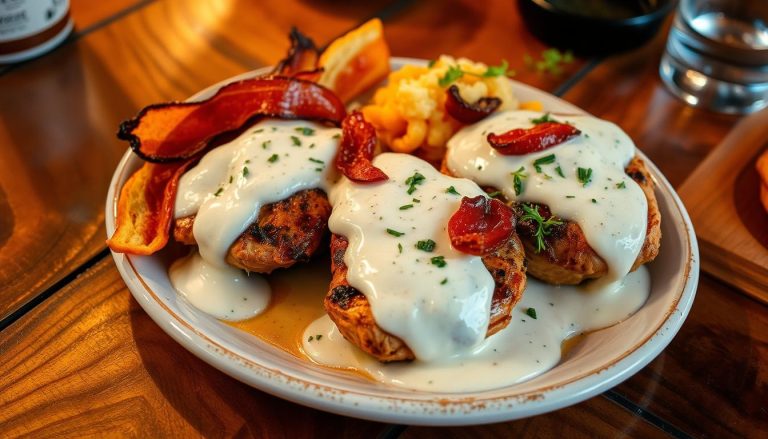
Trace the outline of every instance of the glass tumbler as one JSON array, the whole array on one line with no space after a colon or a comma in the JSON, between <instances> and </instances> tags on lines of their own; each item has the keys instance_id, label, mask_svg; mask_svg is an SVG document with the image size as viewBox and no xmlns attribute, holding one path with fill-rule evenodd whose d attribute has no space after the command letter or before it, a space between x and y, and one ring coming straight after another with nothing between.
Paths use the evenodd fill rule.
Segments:
<instances>
[{"instance_id":1,"label":"glass tumbler","mask_svg":"<svg viewBox=\"0 0 768 439\"><path fill-rule=\"evenodd\" d=\"M725 113L740 114L753 112L768 106L768 0L680 0L679 5L660 66L660 76L670 91L691 105Z\"/></svg>"}]
</instances>

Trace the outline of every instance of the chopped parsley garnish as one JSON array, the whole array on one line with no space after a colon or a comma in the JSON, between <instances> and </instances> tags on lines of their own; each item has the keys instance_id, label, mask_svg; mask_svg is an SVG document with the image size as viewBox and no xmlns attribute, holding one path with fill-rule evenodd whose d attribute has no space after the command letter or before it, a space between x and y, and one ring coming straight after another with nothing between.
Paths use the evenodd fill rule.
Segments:
<instances>
[{"instance_id":1,"label":"chopped parsley garnish","mask_svg":"<svg viewBox=\"0 0 768 439\"><path fill-rule=\"evenodd\" d=\"M526 314L532 318L535 319L537 319L537 314L535 308L530 307L526 309Z\"/></svg>"},{"instance_id":2,"label":"chopped parsley garnish","mask_svg":"<svg viewBox=\"0 0 768 439\"><path fill-rule=\"evenodd\" d=\"M401 232L391 229L387 228L386 231L389 234L393 236L398 237L402 236L406 233Z\"/></svg>"},{"instance_id":3,"label":"chopped parsley garnish","mask_svg":"<svg viewBox=\"0 0 768 439\"><path fill-rule=\"evenodd\" d=\"M431 240L432 239L428 239L426 240L422 240L418 241L415 247L420 250L427 252L432 252L435 248L436 244L435 241Z\"/></svg>"},{"instance_id":4,"label":"chopped parsley garnish","mask_svg":"<svg viewBox=\"0 0 768 439\"><path fill-rule=\"evenodd\" d=\"M576 197L572 195L568 195L565 197L571 199Z\"/></svg>"},{"instance_id":5,"label":"chopped parsley garnish","mask_svg":"<svg viewBox=\"0 0 768 439\"><path fill-rule=\"evenodd\" d=\"M541 165L550 164L555 162L556 158L555 154L552 154L545 156L538 159L534 161L533 165L536 170L536 172L540 173L542 172Z\"/></svg>"},{"instance_id":6,"label":"chopped parsley garnish","mask_svg":"<svg viewBox=\"0 0 768 439\"><path fill-rule=\"evenodd\" d=\"M537 118L531 119L531 123L538 125L539 124L547 122L555 122L559 123L558 121L551 117L550 113L548 112L543 115Z\"/></svg>"},{"instance_id":7,"label":"chopped parsley garnish","mask_svg":"<svg viewBox=\"0 0 768 439\"><path fill-rule=\"evenodd\" d=\"M459 67L455 66L450 66L448 70L445 75L438 80L438 84L442 87L446 87L460 78L465 74Z\"/></svg>"},{"instance_id":8,"label":"chopped parsley garnish","mask_svg":"<svg viewBox=\"0 0 768 439\"><path fill-rule=\"evenodd\" d=\"M302 144L301 139L300 139L296 136L290 136L293 143L293 146L301 146Z\"/></svg>"},{"instance_id":9,"label":"chopped parsley garnish","mask_svg":"<svg viewBox=\"0 0 768 439\"><path fill-rule=\"evenodd\" d=\"M501 195L501 191L495 191L487 194L491 198L495 198Z\"/></svg>"},{"instance_id":10,"label":"chopped parsley garnish","mask_svg":"<svg viewBox=\"0 0 768 439\"><path fill-rule=\"evenodd\" d=\"M221 188L217 188L219 189L214 193L214 196L218 197L223 191L225 189Z\"/></svg>"},{"instance_id":11,"label":"chopped parsley garnish","mask_svg":"<svg viewBox=\"0 0 768 439\"><path fill-rule=\"evenodd\" d=\"M489 77L508 76L508 69L509 65L507 60L503 60L499 66L489 66L487 70L481 75L484 77Z\"/></svg>"},{"instance_id":12,"label":"chopped parsley garnish","mask_svg":"<svg viewBox=\"0 0 768 439\"><path fill-rule=\"evenodd\" d=\"M406 192L410 195L417 190L416 186L422 184L427 179L423 175L416 171L411 177L409 177L405 180L405 184L410 186Z\"/></svg>"},{"instance_id":13,"label":"chopped parsley garnish","mask_svg":"<svg viewBox=\"0 0 768 439\"><path fill-rule=\"evenodd\" d=\"M527 178L527 174L524 172L525 170L524 166L521 166L517 171L510 173L513 177L513 185L516 195L520 195L523 191L523 179Z\"/></svg>"},{"instance_id":14,"label":"chopped parsley garnish","mask_svg":"<svg viewBox=\"0 0 768 439\"><path fill-rule=\"evenodd\" d=\"M405 205L401 206L400 205L399 210L406 210L414 207L414 205L412 204L407 204Z\"/></svg>"},{"instance_id":15,"label":"chopped parsley garnish","mask_svg":"<svg viewBox=\"0 0 768 439\"><path fill-rule=\"evenodd\" d=\"M577 170L577 175L578 179L582 184L584 186L591 182L592 178L592 169L590 168L584 168L578 167Z\"/></svg>"},{"instance_id":16,"label":"chopped parsley garnish","mask_svg":"<svg viewBox=\"0 0 768 439\"><path fill-rule=\"evenodd\" d=\"M243 177L247 177L249 174L249 170L247 166L244 166L242 172Z\"/></svg>"},{"instance_id":17,"label":"chopped parsley garnish","mask_svg":"<svg viewBox=\"0 0 768 439\"><path fill-rule=\"evenodd\" d=\"M229 183L231 184L233 181L233 177L231 174L229 178Z\"/></svg>"},{"instance_id":18,"label":"chopped parsley garnish","mask_svg":"<svg viewBox=\"0 0 768 439\"><path fill-rule=\"evenodd\" d=\"M316 145L315 143L311 143L309 146L309 149L311 149L315 147Z\"/></svg>"},{"instance_id":19,"label":"chopped parsley garnish","mask_svg":"<svg viewBox=\"0 0 768 439\"><path fill-rule=\"evenodd\" d=\"M400 243L398 243L398 247L399 253L402 253L403 249L402 244Z\"/></svg>"},{"instance_id":20,"label":"chopped parsley garnish","mask_svg":"<svg viewBox=\"0 0 768 439\"><path fill-rule=\"evenodd\" d=\"M565 176L559 164L555 169L556 172L560 177L565 178Z\"/></svg>"},{"instance_id":21,"label":"chopped parsley garnish","mask_svg":"<svg viewBox=\"0 0 768 439\"><path fill-rule=\"evenodd\" d=\"M276 162L279 158L278 154L274 154L268 158L268 162L272 163Z\"/></svg>"},{"instance_id":22,"label":"chopped parsley garnish","mask_svg":"<svg viewBox=\"0 0 768 439\"><path fill-rule=\"evenodd\" d=\"M422 201L418 200L420 199L414 198L411 200L416 203L420 203Z\"/></svg>"},{"instance_id":23,"label":"chopped parsley garnish","mask_svg":"<svg viewBox=\"0 0 768 439\"><path fill-rule=\"evenodd\" d=\"M573 53L571 51L561 52L555 48L545 49L541 54L541 60L534 60L531 56L526 54L524 57L524 61L526 65L540 72L546 72L555 75L559 75L562 71L562 65L572 63L574 59Z\"/></svg>"},{"instance_id":24,"label":"chopped parsley garnish","mask_svg":"<svg viewBox=\"0 0 768 439\"><path fill-rule=\"evenodd\" d=\"M461 194L455 190L454 186L451 186L447 188L445 192L448 193L455 195L461 196Z\"/></svg>"},{"instance_id":25,"label":"chopped parsley garnish","mask_svg":"<svg viewBox=\"0 0 768 439\"><path fill-rule=\"evenodd\" d=\"M431 68L436 64L437 60L430 60L427 65L429 69L430 68Z\"/></svg>"},{"instance_id":26,"label":"chopped parsley garnish","mask_svg":"<svg viewBox=\"0 0 768 439\"><path fill-rule=\"evenodd\" d=\"M318 334L317 336L316 334L316 340L318 340L318 341L322 338L322 334Z\"/></svg>"},{"instance_id":27,"label":"chopped parsley garnish","mask_svg":"<svg viewBox=\"0 0 768 439\"><path fill-rule=\"evenodd\" d=\"M625 189L626 187L625 182L623 181L621 182L616 184L616 188L621 189Z\"/></svg>"},{"instance_id":28,"label":"chopped parsley garnish","mask_svg":"<svg viewBox=\"0 0 768 439\"><path fill-rule=\"evenodd\" d=\"M331 137L334 139L339 139L341 138L341 134L337 134L339 133L336 134Z\"/></svg>"},{"instance_id":29,"label":"chopped parsley garnish","mask_svg":"<svg viewBox=\"0 0 768 439\"><path fill-rule=\"evenodd\" d=\"M308 342L312 342L314 340L314 336L309 336L308 338Z\"/></svg>"},{"instance_id":30,"label":"chopped parsley garnish","mask_svg":"<svg viewBox=\"0 0 768 439\"><path fill-rule=\"evenodd\" d=\"M245 162L247 164L249 164L251 162L250 159L246 159Z\"/></svg>"},{"instance_id":31,"label":"chopped parsley garnish","mask_svg":"<svg viewBox=\"0 0 768 439\"><path fill-rule=\"evenodd\" d=\"M447 265L447 261L446 263L445 260L444 256L435 256L430 259L430 261L434 266L435 264L438 268L442 268Z\"/></svg>"},{"instance_id":32,"label":"chopped parsley garnish","mask_svg":"<svg viewBox=\"0 0 768 439\"><path fill-rule=\"evenodd\" d=\"M262 143L262 147L263 149L267 149L270 144L271 144L271 140L267 140Z\"/></svg>"},{"instance_id":33,"label":"chopped parsley garnish","mask_svg":"<svg viewBox=\"0 0 768 439\"><path fill-rule=\"evenodd\" d=\"M260 133L264 131L264 129L262 128L258 129L257 129L252 132L254 133Z\"/></svg>"},{"instance_id":34,"label":"chopped parsley garnish","mask_svg":"<svg viewBox=\"0 0 768 439\"><path fill-rule=\"evenodd\" d=\"M446 279L445 277L440 283L441 285L445 285L448 281L447 277Z\"/></svg>"},{"instance_id":35,"label":"chopped parsley garnish","mask_svg":"<svg viewBox=\"0 0 768 439\"><path fill-rule=\"evenodd\" d=\"M562 224L562 222L557 220L553 216L545 220L539 213L537 205L532 207L532 205L520 204L525 214L520 217L521 222L529 220L536 223L536 228L535 235L537 244L536 249L537 253L546 248L546 245L544 241L544 236L548 236L551 232L552 226Z\"/></svg>"},{"instance_id":36,"label":"chopped parsley garnish","mask_svg":"<svg viewBox=\"0 0 768 439\"><path fill-rule=\"evenodd\" d=\"M592 203L597 204L597 200L593 198L591 200Z\"/></svg>"},{"instance_id":37,"label":"chopped parsley garnish","mask_svg":"<svg viewBox=\"0 0 768 439\"><path fill-rule=\"evenodd\" d=\"M310 136L314 134L315 132L315 130L311 128L307 127L298 127L294 129L296 130L295 131L299 132L305 136Z\"/></svg>"},{"instance_id":38,"label":"chopped parsley garnish","mask_svg":"<svg viewBox=\"0 0 768 439\"><path fill-rule=\"evenodd\" d=\"M308 158L309 161L315 163L320 164L324 164L324 161L318 159L312 158Z\"/></svg>"}]
</instances>

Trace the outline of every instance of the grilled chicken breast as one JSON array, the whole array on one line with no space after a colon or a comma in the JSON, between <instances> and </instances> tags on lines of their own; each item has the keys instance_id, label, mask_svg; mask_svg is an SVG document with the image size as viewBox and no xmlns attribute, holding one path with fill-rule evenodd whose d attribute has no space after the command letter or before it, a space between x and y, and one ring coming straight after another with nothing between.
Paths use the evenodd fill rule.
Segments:
<instances>
[{"instance_id":1,"label":"grilled chicken breast","mask_svg":"<svg viewBox=\"0 0 768 439\"><path fill-rule=\"evenodd\" d=\"M269 273L278 268L288 268L296 263L309 260L319 247L327 229L327 224L331 211L331 206L325 193L319 189L311 189L298 192L286 199L262 207L257 220L243 233L239 236L229 249L227 259L229 264L247 271L262 273ZM175 220L173 234L176 241L190 245L196 244L192 230L195 218L195 214Z\"/></svg>"},{"instance_id":2,"label":"grilled chicken breast","mask_svg":"<svg viewBox=\"0 0 768 439\"><path fill-rule=\"evenodd\" d=\"M579 225L571 221L563 221L562 225L552 227L550 235L544 237L546 248L540 252L536 252L536 225L531 221L520 221L520 217L524 214L519 203L514 203L513 208L518 219L517 231L525 247L529 274L550 284L578 284L585 280L602 277L608 272L608 265L589 245ZM645 241L632 267L633 271L641 265L654 260L659 251L661 236L660 223L661 219L652 179L649 172L641 158L635 156L626 167L626 172L642 189L646 197L648 206L647 227ZM539 204L539 212L545 218L549 218L552 214L548 206Z\"/></svg>"},{"instance_id":3,"label":"grilled chicken breast","mask_svg":"<svg viewBox=\"0 0 768 439\"><path fill-rule=\"evenodd\" d=\"M380 328L375 321L368 300L360 291L349 285L347 278L347 267L344 262L344 257L348 244L347 238L334 234L331 239L332 271L332 280L324 302L324 306L328 314L346 339L382 362L388 362L414 359L414 354L404 341ZM482 258L483 262L495 281L495 285L490 312L490 320L486 336L494 334L508 325L513 307L520 299L526 283L524 256L521 242L514 232L506 244L494 253Z\"/></svg>"}]
</instances>

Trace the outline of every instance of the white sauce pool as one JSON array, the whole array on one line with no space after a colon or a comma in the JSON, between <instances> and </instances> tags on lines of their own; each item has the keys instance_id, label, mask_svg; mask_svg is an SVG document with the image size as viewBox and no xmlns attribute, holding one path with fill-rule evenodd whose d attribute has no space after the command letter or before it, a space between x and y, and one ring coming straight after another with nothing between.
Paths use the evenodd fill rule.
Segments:
<instances>
[{"instance_id":1,"label":"white sauce pool","mask_svg":"<svg viewBox=\"0 0 768 439\"><path fill-rule=\"evenodd\" d=\"M529 380L549 370L560 361L562 342L570 336L607 327L624 320L640 308L648 298L650 287L650 276L644 266L626 276L622 282L602 286L599 292L573 286L552 286L528 277L528 285L522 299L514 308L509 326L488 338L473 349L454 357L432 362L419 361L382 364L345 340L328 316L323 316L308 326L303 335L303 349L312 360L323 365L342 368L353 368L366 373L376 380L389 385L417 390L447 392L474 392L499 388ZM525 312L530 308L535 309L537 318L533 319Z\"/></svg>"},{"instance_id":2,"label":"white sauce pool","mask_svg":"<svg viewBox=\"0 0 768 439\"><path fill-rule=\"evenodd\" d=\"M197 213L192 231L198 244L199 257L174 265L171 271L171 280L175 288L187 297L194 306L220 318L235 320L252 316L255 308L243 298L242 285L247 284L256 289L249 297L254 301L253 294L261 296L260 303L268 304L270 294L269 285L258 275L252 274L246 279L224 261L230 245L255 221L262 206L282 200L301 190L320 188L327 190L336 175L332 165L338 146L341 130L306 121L266 120L251 127L235 140L214 149L203 157L199 163L181 177L175 205L175 219ZM199 272L204 266L206 274ZM232 300L236 296L242 300Z\"/></svg>"},{"instance_id":3,"label":"white sauce pool","mask_svg":"<svg viewBox=\"0 0 768 439\"><path fill-rule=\"evenodd\" d=\"M426 360L449 357L470 350L483 340L487 331L494 281L479 257L465 254L452 248L446 226L451 215L459 208L462 196L474 197L485 194L476 184L468 180L445 176L421 159L405 154L384 153L374 158L373 163L388 175L389 181L372 184L356 184L344 178L332 192L333 212L328 222L332 232L347 237L349 246L345 254L349 283L365 295L370 303L373 314L380 327L404 340L419 359ZM418 241L434 241L434 249L427 251L417 248ZM405 180L418 174L424 177L422 182L411 186Z\"/></svg>"},{"instance_id":4,"label":"white sauce pool","mask_svg":"<svg viewBox=\"0 0 768 439\"><path fill-rule=\"evenodd\" d=\"M480 185L497 187L509 199L547 204L556 216L574 221L581 227L589 244L608 264L609 272L604 281L618 281L626 275L635 261L645 239L647 223L647 201L642 190L625 172L625 168L635 154L635 146L629 137L615 124L589 116L552 116L559 122L573 124L582 134L562 144L535 153L519 156L504 156L490 146L486 138L489 133L501 134L512 129L534 127L532 119L539 118L545 113L526 111L509 111L495 114L473 125L462 128L447 144L446 164L449 170L455 175L473 180ZM523 179L523 192L519 195L515 194L513 173L522 167L527 177ZM578 179L578 168L591 169L591 181L585 185ZM541 172L537 172L534 165L536 160L553 154L556 159L554 163L540 165ZM563 177L556 171L559 165Z\"/></svg>"}]
</instances>

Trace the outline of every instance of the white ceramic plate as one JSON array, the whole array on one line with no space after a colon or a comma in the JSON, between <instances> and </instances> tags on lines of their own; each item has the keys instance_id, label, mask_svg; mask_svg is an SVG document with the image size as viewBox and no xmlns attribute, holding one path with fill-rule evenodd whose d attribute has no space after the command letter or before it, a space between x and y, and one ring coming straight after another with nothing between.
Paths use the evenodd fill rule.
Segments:
<instances>
[{"instance_id":1,"label":"white ceramic plate","mask_svg":"<svg viewBox=\"0 0 768 439\"><path fill-rule=\"evenodd\" d=\"M652 289L648 302L632 317L612 327L589 334L570 353L567 359L543 374L527 382L494 390L459 394L414 391L388 386L351 374L325 368L295 357L247 333L224 324L191 306L174 292L167 275L168 258L161 254L144 257L113 253L117 268L137 301L163 330L198 357L240 381L290 401L335 413L378 421L426 425L459 425L489 423L516 419L552 411L584 400L620 383L645 366L665 348L680 328L692 304L699 275L699 259L696 238L687 213L672 187L655 166L643 156L657 184L656 193L662 216L662 245L659 257L649 265L652 281ZM109 188L106 206L106 225L108 236L114 232L117 195L128 177L142 162L128 150L118 165ZM548 111L574 113L582 110L556 97L521 83L512 82L520 101L539 100ZM203 99L213 94L224 83L219 83L193 96L192 100ZM392 68L396 69L407 63L425 63L419 60L392 58ZM320 298L325 293L327 284L317 285ZM252 72L229 80L243 79L260 72Z\"/></svg>"}]
</instances>

